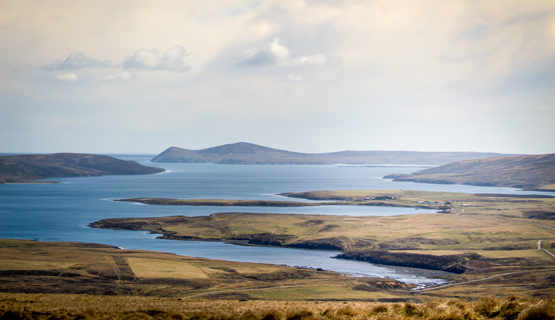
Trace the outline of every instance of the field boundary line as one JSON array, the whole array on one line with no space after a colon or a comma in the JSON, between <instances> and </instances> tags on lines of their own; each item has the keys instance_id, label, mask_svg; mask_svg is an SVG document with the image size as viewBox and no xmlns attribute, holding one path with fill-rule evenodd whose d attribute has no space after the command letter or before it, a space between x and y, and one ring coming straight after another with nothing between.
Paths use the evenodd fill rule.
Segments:
<instances>
[{"instance_id":1,"label":"field boundary line","mask_svg":"<svg viewBox=\"0 0 555 320\"><path fill-rule=\"evenodd\" d=\"M242 289L228 290L218 291L196 294L184 297L182 298L188 298L206 295L222 293L242 292L245 291L258 291L274 289L290 288L301 287L311 287L320 286L323 284L311 284L309 285L292 285L286 286L268 287L260 288Z\"/></svg>"},{"instance_id":2,"label":"field boundary line","mask_svg":"<svg viewBox=\"0 0 555 320\"><path fill-rule=\"evenodd\" d=\"M551 226L542 225L535 223L528 223L534 225L541 227L547 228L552 230L555 231L555 228L549 227Z\"/></svg>"}]
</instances>

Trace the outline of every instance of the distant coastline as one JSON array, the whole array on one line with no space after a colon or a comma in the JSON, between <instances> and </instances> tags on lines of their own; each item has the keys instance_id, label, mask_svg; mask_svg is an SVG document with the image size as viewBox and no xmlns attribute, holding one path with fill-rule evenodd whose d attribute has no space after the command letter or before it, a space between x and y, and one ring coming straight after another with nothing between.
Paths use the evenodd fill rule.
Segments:
<instances>
[{"instance_id":1,"label":"distant coastline","mask_svg":"<svg viewBox=\"0 0 555 320\"><path fill-rule=\"evenodd\" d=\"M530 155L481 159L460 161L436 167L418 171L408 174L394 174L386 175L384 178L396 181L423 183L472 185L476 186L517 188L529 191L555 191L555 154L548 154L544 155Z\"/></svg>"},{"instance_id":2,"label":"distant coastline","mask_svg":"<svg viewBox=\"0 0 555 320\"><path fill-rule=\"evenodd\" d=\"M240 142L199 150L191 150L175 147L170 147L152 159L151 162L168 163L204 163L227 164L256 165L365 165L371 166L376 164L391 165L417 165L435 166L462 160L512 156L507 154L470 152L428 152L406 151L344 151L324 153L304 153L281 150L244 142Z\"/></svg>"}]
</instances>

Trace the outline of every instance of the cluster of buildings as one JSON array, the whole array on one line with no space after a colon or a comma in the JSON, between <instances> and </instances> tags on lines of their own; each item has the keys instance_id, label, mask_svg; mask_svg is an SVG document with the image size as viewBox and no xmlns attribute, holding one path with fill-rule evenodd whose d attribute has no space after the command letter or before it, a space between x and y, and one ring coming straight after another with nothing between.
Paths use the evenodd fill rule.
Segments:
<instances>
[{"instance_id":1,"label":"cluster of buildings","mask_svg":"<svg viewBox=\"0 0 555 320\"><path fill-rule=\"evenodd\" d=\"M434 201L433 201L418 201L418 204L436 205L448 205L452 203L448 202Z\"/></svg>"},{"instance_id":2,"label":"cluster of buildings","mask_svg":"<svg viewBox=\"0 0 555 320\"><path fill-rule=\"evenodd\" d=\"M438 206L445 205L451 205L451 202L433 201L418 201L418 204L434 205ZM472 206L472 204L462 203L457 205L463 207L468 207Z\"/></svg>"}]
</instances>

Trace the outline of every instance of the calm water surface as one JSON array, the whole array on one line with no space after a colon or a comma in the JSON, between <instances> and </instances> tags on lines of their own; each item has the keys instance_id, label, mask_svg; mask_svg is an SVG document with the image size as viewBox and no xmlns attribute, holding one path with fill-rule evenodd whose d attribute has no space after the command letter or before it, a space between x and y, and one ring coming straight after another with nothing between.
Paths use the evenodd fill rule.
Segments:
<instances>
[{"instance_id":1,"label":"calm water surface","mask_svg":"<svg viewBox=\"0 0 555 320\"><path fill-rule=\"evenodd\" d=\"M116 176L54 179L59 184L20 184L0 185L0 238L27 239L38 239L42 241L74 241L106 244L131 249L153 250L191 256L246 262L281 264L319 268L357 275L388 277L415 284L432 284L445 282L440 277L447 273L407 268L385 267L362 262L332 259L337 252L265 247L248 247L215 242L181 241L161 240L146 232L94 229L87 227L91 222L108 218L165 216L172 215L200 216L220 212L259 212L309 214L360 215L396 215L429 212L433 211L399 208L334 206L286 208L154 206L112 201L115 199L145 197L224 199L247 199L284 200L278 193L318 190L357 189L396 189L482 193L525 193L514 189L393 182L380 178L391 173L410 173L423 168L382 166L367 167L355 166L312 166L293 165L289 166L189 164L171 164L149 163L152 156L118 155L121 159L134 160L146 165L162 167L169 171L160 174L139 176Z\"/></svg>"}]
</instances>

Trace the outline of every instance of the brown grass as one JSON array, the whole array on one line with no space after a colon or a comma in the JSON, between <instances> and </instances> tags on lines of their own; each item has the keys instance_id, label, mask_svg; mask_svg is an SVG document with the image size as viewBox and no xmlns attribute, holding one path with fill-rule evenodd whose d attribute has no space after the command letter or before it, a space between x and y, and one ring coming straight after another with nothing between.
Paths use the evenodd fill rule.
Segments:
<instances>
[{"instance_id":1,"label":"brown grass","mask_svg":"<svg viewBox=\"0 0 555 320\"><path fill-rule=\"evenodd\" d=\"M209 217L174 217L115 219L104 220L93 225L97 227L120 229L147 230L164 234L171 239L239 240L248 241L258 245L265 244L323 249L327 245L327 249L379 248L389 250L477 250L512 251L537 248L534 243L538 240L555 241L555 220L540 220L555 212L555 198L467 194L463 193L396 190L338 190L334 191L316 191L287 194L288 196L321 200L338 200L350 205L369 205L444 209L446 214L424 214L388 217L359 217L303 215L228 213L214 214ZM387 196L391 200L372 200ZM202 203L203 200L187 200ZM436 202L441 204L429 205Z\"/></svg>"},{"instance_id":2,"label":"brown grass","mask_svg":"<svg viewBox=\"0 0 555 320\"><path fill-rule=\"evenodd\" d=\"M354 217L321 215L267 214L237 213L219 213L206 217L188 218L184 221L177 221L178 217L112 219L101 222L100 227L119 229L124 224L132 229L146 230L167 234L168 238L174 239L221 240L250 239L256 236L261 239L265 235L274 245L293 246L310 243L330 243L344 249L376 247L401 250L495 250L534 249L537 240L555 241L555 232L530 219L510 219L496 215L471 214L467 215L443 214L419 214L383 217L375 216ZM276 235L283 235L290 237L275 242ZM321 225L308 223L315 220L322 221Z\"/></svg>"},{"instance_id":3,"label":"brown grass","mask_svg":"<svg viewBox=\"0 0 555 320\"><path fill-rule=\"evenodd\" d=\"M335 299L352 300L412 299L408 292L411 287L395 280L347 277L337 273L277 265L246 263L187 257L163 253L132 250L122 250L107 246L93 246L89 244L44 242L0 239L0 292L64 294L76 293L94 295L130 295L206 299L316 300L331 300ZM365 281L368 291L356 290L361 281ZM389 288L403 289L395 293Z\"/></svg>"},{"instance_id":4,"label":"brown grass","mask_svg":"<svg viewBox=\"0 0 555 320\"><path fill-rule=\"evenodd\" d=\"M551 298L542 300L516 296L499 299L486 298L471 302L465 300L439 299L423 303L382 303L360 302L294 302L223 300L217 301L169 299L134 297L120 297L65 295L9 294L0 292L0 318L5 319L164 319L265 320L297 320L310 319L319 320L400 319L438 320L443 319L479 320L484 319L524 320L535 319L555 319L555 300Z\"/></svg>"}]
</instances>

